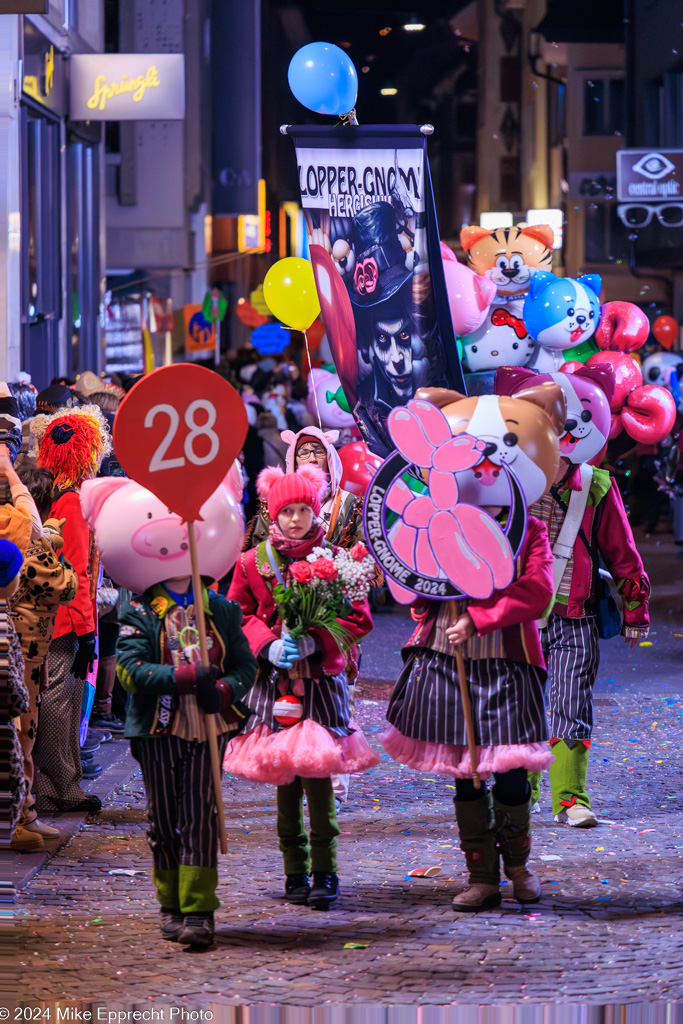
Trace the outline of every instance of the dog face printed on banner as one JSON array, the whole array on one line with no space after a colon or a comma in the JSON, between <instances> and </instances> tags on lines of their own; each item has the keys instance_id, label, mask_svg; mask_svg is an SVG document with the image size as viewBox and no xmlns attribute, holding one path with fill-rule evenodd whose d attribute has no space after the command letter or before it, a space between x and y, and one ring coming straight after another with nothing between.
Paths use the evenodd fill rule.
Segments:
<instances>
[{"instance_id":1,"label":"dog face printed on banner","mask_svg":"<svg viewBox=\"0 0 683 1024\"><path fill-rule=\"evenodd\" d=\"M610 401L614 390L615 377L611 366L604 365L594 367L584 366L574 372L559 372L548 374L536 374L530 371L503 368L497 372L494 384L496 394L513 395L535 383L555 383L561 388L566 401L567 410L563 433L560 438L560 451L562 456L575 465L593 460L603 452L609 436L611 421Z\"/></svg>"},{"instance_id":2,"label":"dog face printed on banner","mask_svg":"<svg viewBox=\"0 0 683 1024\"><path fill-rule=\"evenodd\" d=\"M526 366L533 355L537 347L527 330L522 318L523 301L514 300L502 307L494 304L483 324L475 331L463 340L465 361L470 372L476 372L495 369L501 366Z\"/></svg>"},{"instance_id":3,"label":"dog face printed on banner","mask_svg":"<svg viewBox=\"0 0 683 1024\"><path fill-rule=\"evenodd\" d=\"M549 225L521 226L497 229L492 231L476 226L469 226L462 229L460 239L464 251L468 254L469 266L477 273L485 276L495 284L500 299L523 297L528 290L533 276L538 271L551 271L554 231Z\"/></svg>"},{"instance_id":4,"label":"dog face printed on banner","mask_svg":"<svg viewBox=\"0 0 683 1024\"><path fill-rule=\"evenodd\" d=\"M453 435L466 434L484 443L479 458L471 468L457 474L457 483L461 500L480 507L510 505L510 488L502 466L509 467L521 488L529 506L548 490L556 475L560 457L559 438L563 431L566 418L566 403L560 387L553 383L542 383L525 388L514 397L491 395L467 398L455 392L442 389L421 389L416 397L430 401L441 409L448 422Z\"/></svg>"},{"instance_id":5,"label":"dog face printed on banner","mask_svg":"<svg viewBox=\"0 0 683 1024\"><path fill-rule=\"evenodd\" d=\"M541 352L533 365L543 372L558 369L562 361L561 352L590 340L599 322L601 277L594 274L582 275L577 279L559 278L549 273L539 273L534 276L523 309L524 322L530 334L550 358L543 361Z\"/></svg>"},{"instance_id":6,"label":"dog face printed on banner","mask_svg":"<svg viewBox=\"0 0 683 1024\"><path fill-rule=\"evenodd\" d=\"M79 494L84 517L93 531L105 571L117 584L139 595L156 583L191 574L187 524L147 489L127 478L111 477L85 481ZM244 518L235 493L237 485L234 465L225 479L201 508L201 519L195 523L200 573L212 579L221 579L235 564L244 539Z\"/></svg>"}]
</instances>

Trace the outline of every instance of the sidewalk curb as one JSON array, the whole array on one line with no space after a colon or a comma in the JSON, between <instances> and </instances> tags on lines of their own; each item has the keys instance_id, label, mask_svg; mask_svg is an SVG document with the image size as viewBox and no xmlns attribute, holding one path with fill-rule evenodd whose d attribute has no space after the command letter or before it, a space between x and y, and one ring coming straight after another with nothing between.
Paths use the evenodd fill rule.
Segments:
<instances>
[{"instance_id":1,"label":"sidewalk curb","mask_svg":"<svg viewBox=\"0 0 683 1024\"><path fill-rule=\"evenodd\" d=\"M40 815L41 819L60 830L60 837L46 844L47 850L21 853L8 849L0 852L0 860L3 890L3 902L16 902L16 896L79 831L91 815L86 812L71 812L54 816ZM100 778L93 782L82 784L87 795L96 794L104 804L139 772L139 767L130 754L128 741L116 740L111 743L103 745L97 753L97 759L105 769Z\"/></svg>"}]
</instances>

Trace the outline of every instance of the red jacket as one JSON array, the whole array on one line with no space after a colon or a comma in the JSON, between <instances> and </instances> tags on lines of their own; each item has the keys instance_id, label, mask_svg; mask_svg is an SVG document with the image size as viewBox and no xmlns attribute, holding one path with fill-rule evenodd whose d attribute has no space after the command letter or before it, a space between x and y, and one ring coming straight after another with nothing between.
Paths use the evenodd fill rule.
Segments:
<instances>
[{"instance_id":1,"label":"red jacket","mask_svg":"<svg viewBox=\"0 0 683 1024\"><path fill-rule=\"evenodd\" d=\"M54 639L73 632L80 636L95 631L96 616L94 603L89 596L91 583L88 571L91 552L91 536L89 528L82 514L79 495L76 491L66 491L53 503L50 514L52 518L65 519L62 531L64 540L63 555L72 565L78 576L78 586L75 598L68 606L60 605L55 620Z\"/></svg>"},{"instance_id":2,"label":"red jacket","mask_svg":"<svg viewBox=\"0 0 683 1024\"><path fill-rule=\"evenodd\" d=\"M479 635L491 633L498 629L502 630L505 655L508 660L531 664L545 669L545 661L542 650L536 620L542 617L553 597L553 560L545 524L529 516L526 538L517 562L517 575L511 584L502 591L495 591L489 599L473 601L466 606ZM434 628L441 602L429 601L426 614L404 648L405 653L412 647L427 647Z\"/></svg>"},{"instance_id":3,"label":"red jacket","mask_svg":"<svg viewBox=\"0 0 683 1024\"><path fill-rule=\"evenodd\" d=\"M239 603L243 613L242 628L253 654L258 657L269 644L280 637L281 626L271 588L277 584L275 576L267 562L258 558L263 544L242 554L236 566L227 597ZM356 657L354 648L351 655L352 665L347 665L347 658L340 650L332 636L326 630L310 630L317 643L319 649L307 659L312 679L325 675L333 676L349 667L353 677ZM367 600L354 604L350 618L339 620L349 635L357 642L374 628Z\"/></svg>"},{"instance_id":4,"label":"red jacket","mask_svg":"<svg viewBox=\"0 0 683 1024\"><path fill-rule=\"evenodd\" d=\"M608 477L606 471L594 469L591 493L582 521L582 529L596 556L600 554L615 582L623 603L624 628L646 631L649 625L648 599L650 591L650 584L637 548L619 490L614 479ZM578 536L573 549L573 565L568 603L556 601L553 611L563 617L579 618L596 613L596 580L595 563L582 539ZM580 488L580 478L576 473L571 476L562 498L567 501L571 490Z\"/></svg>"}]
</instances>

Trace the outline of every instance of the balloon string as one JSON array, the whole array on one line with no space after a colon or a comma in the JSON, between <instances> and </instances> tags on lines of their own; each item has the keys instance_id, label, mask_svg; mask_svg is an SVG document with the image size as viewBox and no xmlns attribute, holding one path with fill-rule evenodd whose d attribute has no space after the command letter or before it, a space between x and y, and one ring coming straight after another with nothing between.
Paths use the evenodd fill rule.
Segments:
<instances>
[{"instance_id":1,"label":"balloon string","mask_svg":"<svg viewBox=\"0 0 683 1024\"><path fill-rule=\"evenodd\" d=\"M312 365L309 344L306 330L303 330L303 332L309 368L309 375L312 374ZM312 388L319 425L319 428L322 432L323 428L315 386Z\"/></svg>"}]
</instances>

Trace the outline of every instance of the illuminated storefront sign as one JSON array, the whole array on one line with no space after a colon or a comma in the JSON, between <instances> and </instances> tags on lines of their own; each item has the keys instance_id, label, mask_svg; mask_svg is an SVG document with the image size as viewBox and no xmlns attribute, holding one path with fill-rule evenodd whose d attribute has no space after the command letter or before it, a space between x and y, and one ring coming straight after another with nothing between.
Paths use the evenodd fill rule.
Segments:
<instances>
[{"instance_id":1,"label":"illuminated storefront sign","mask_svg":"<svg viewBox=\"0 0 683 1024\"><path fill-rule=\"evenodd\" d=\"M642 202L658 202L669 199L679 199L683 197L683 150L659 150L633 149L617 151L617 198L621 203L636 199Z\"/></svg>"},{"instance_id":2,"label":"illuminated storefront sign","mask_svg":"<svg viewBox=\"0 0 683 1024\"><path fill-rule=\"evenodd\" d=\"M22 87L23 93L34 101L62 116L66 114L66 82L65 63L62 56L53 45L31 22L24 21L24 57Z\"/></svg>"},{"instance_id":3,"label":"illuminated storefront sign","mask_svg":"<svg viewBox=\"0 0 683 1024\"><path fill-rule=\"evenodd\" d=\"M180 54L142 54L76 54L70 58L70 116L74 120L183 120L185 111L184 56Z\"/></svg>"}]
</instances>

